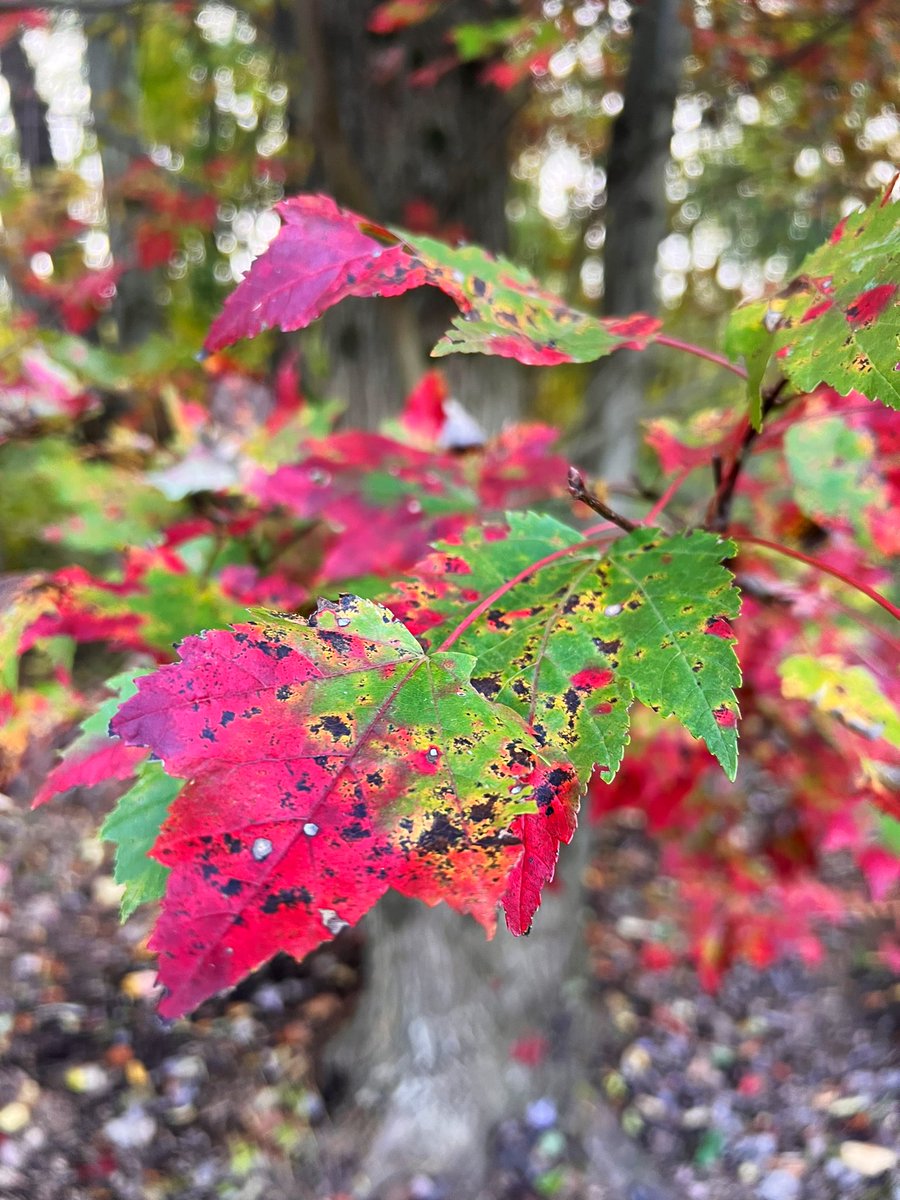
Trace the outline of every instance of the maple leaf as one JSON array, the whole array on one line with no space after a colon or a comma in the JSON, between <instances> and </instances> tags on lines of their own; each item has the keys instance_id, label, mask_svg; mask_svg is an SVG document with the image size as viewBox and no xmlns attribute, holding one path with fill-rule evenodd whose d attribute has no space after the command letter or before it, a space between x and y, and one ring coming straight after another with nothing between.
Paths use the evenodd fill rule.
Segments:
<instances>
[{"instance_id":1,"label":"maple leaf","mask_svg":"<svg viewBox=\"0 0 900 1200\"><path fill-rule=\"evenodd\" d=\"M795 654L784 659L779 666L784 697L810 701L820 710L839 719L848 727L871 741L882 739L895 750L900 750L900 714L891 699L883 693L878 681L866 667L848 664L835 655L812 656Z\"/></svg>"},{"instance_id":2,"label":"maple leaf","mask_svg":"<svg viewBox=\"0 0 900 1200\"><path fill-rule=\"evenodd\" d=\"M44 612L25 632L20 648L23 652L42 638L68 636L79 642L104 641L112 646L149 651L157 657L170 657L173 641L186 633L244 616L247 601L257 604L268 595L277 596L279 603L302 602L303 592L279 575L261 577L250 569L241 576L225 567L219 580L202 579L188 569L184 559L166 546L147 551L136 549L125 555L121 581L100 578L79 567L63 568L51 578L57 589L52 611Z\"/></svg>"},{"instance_id":3,"label":"maple leaf","mask_svg":"<svg viewBox=\"0 0 900 1200\"><path fill-rule=\"evenodd\" d=\"M146 750L124 745L119 739L109 737L108 724L124 700L136 692L135 671L108 679L103 687L113 694L81 723L78 737L64 751L60 760L52 769L32 800L32 808L37 808L57 796L75 787L90 788L109 781L119 781L132 778L147 755Z\"/></svg>"},{"instance_id":4,"label":"maple leaf","mask_svg":"<svg viewBox=\"0 0 900 1200\"><path fill-rule=\"evenodd\" d=\"M445 544L416 568L414 580L399 585L387 603L428 646L438 645L459 620L460 612L504 588L505 594L454 643L477 658L472 684L486 695L519 711L549 749L570 759L585 784L596 765L605 779L614 777L627 743L629 705L633 698L676 718L696 737L702 737L731 779L737 766L737 709L733 690L741 681L729 622L738 614L739 598L722 560L734 552L731 544L701 530L668 537L656 530L637 529L604 550L553 518L530 514L507 514L507 529L467 529L458 544ZM568 548L572 552L528 574L528 566Z\"/></svg>"},{"instance_id":5,"label":"maple leaf","mask_svg":"<svg viewBox=\"0 0 900 1200\"><path fill-rule=\"evenodd\" d=\"M703 409L694 414L686 421L678 421L665 417L645 421L645 443L655 451L666 475L680 470L690 470L707 465L717 457L724 457L733 449L735 438L734 414L722 409Z\"/></svg>"},{"instance_id":6,"label":"maple leaf","mask_svg":"<svg viewBox=\"0 0 900 1200\"><path fill-rule=\"evenodd\" d=\"M542 289L528 272L475 246L454 248L431 238L377 226L322 195L301 195L277 204L283 227L232 294L210 330L204 346L211 352L275 326L287 331L303 328L345 297L392 296L426 284L441 289L454 300L462 313L432 352L436 357L456 352L476 352L511 357L530 365L593 361L621 347L642 348L653 340L661 322L639 313L630 318L603 321L568 307L560 298Z\"/></svg>"},{"instance_id":7,"label":"maple leaf","mask_svg":"<svg viewBox=\"0 0 900 1200\"><path fill-rule=\"evenodd\" d=\"M897 368L900 333L900 210L892 203L875 202L866 210L849 215L836 229L829 240L805 259L795 282L786 290L787 298L775 334L776 355L782 368L795 385L809 392L824 381L843 395L854 389L893 408L900 407L900 385Z\"/></svg>"},{"instance_id":8,"label":"maple leaf","mask_svg":"<svg viewBox=\"0 0 900 1200\"><path fill-rule=\"evenodd\" d=\"M800 508L823 526L851 523L864 543L868 538L868 510L874 506L889 507L873 458L873 439L863 430L854 429L838 416L805 424L794 424L787 429L784 438L785 459L794 485L794 494Z\"/></svg>"},{"instance_id":9,"label":"maple leaf","mask_svg":"<svg viewBox=\"0 0 900 1200\"><path fill-rule=\"evenodd\" d=\"M116 845L114 880L125 888L120 903L120 919L124 922L139 906L162 898L169 875L168 868L151 858L150 853L159 835L160 828L182 786L182 782L167 775L160 764L150 761L138 765L136 782L120 799L101 827L100 837ZM134 753L147 753L135 747L122 747Z\"/></svg>"},{"instance_id":10,"label":"maple leaf","mask_svg":"<svg viewBox=\"0 0 900 1200\"><path fill-rule=\"evenodd\" d=\"M571 767L545 759L520 717L484 699L468 682L474 660L458 653L427 656L412 634L379 605L346 595L336 604L322 601L309 621L271 616L265 625L248 624L184 640L180 661L143 680L112 722L112 730L129 745L149 745L171 775L187 779L153 848L153 857L172 870L152 945L160 954L160 978L168 990L160 1011L174 1017L242 977L281 949L300 957L345 926L358 920L389 887L432 904L444 901L494 931L497 906L523 850L508 828L514 820L574 786Z\"/></svg>"}]
</instances>

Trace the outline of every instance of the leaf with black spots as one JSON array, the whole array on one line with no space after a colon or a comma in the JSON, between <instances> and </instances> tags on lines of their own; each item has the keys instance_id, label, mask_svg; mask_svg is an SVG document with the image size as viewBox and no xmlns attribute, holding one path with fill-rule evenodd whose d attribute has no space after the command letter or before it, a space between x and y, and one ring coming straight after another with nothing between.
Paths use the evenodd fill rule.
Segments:
<instances>
[{"instance_id":1,"label":"leaf with black spots","mask_svg":"<svg viewBox=\"0 0 900 1200\"><path fill-rule=\"evenodd\" d=\"M876 201L866 210L851 214L838 225L829 240L807 257L775 308L780 314L773 338L777 363L795 386L809 393L824 381L844 396L853 390L896 409L900 404L900 205Z\"/></svg>"},{"instance_id":2,"label":"leaf with black spots","mask_svg":"<svg viewBox=\"0 0 900 1200\"><path fill-rule=\"evenodd\" d=\"M547 516L508 514L506 528L469 529L457 544L441 546L418 567L413 580L399 585L388 604L428 646L436 646L453 631L463 614L543 558L571 549L514 584L453 645L477 657L472 683L484 694L517 710L532 727L547 749L571 760L584 784L596 765L605 780L611 779L620 764L628 736L628 709L633 698L676 718L694 735L703 739L731 779L737 768L737 709L733 689L741 682L730 623L739 611L739 596L722 561L733 553L732 544L704 531L667 536L655 530L639 529L605 547L582 540L576 531Z\"/></svg>"},{"instance_id":3,"label":"leaf with black spots","mask_svg":"<svg viewBox=\"0 0 900 1200\"><path fill-rule=\"evenodd\" d=\"M168 991L160 1011L174 1017L235 982L280 950L301 957L346 924L356 922L389 887L434 905L442 900L493 930L497 906L523 850L508 828L516 818L537 810L532 796L548 786L562 792L573 785L571 768L544 757L520 717L484 699L470 684L471 657L457 653L426 655L412 634L379 605L346 595L336 604L322 602L310 620L277 618L186 639L180 647L181 661L145 678L113 722L113 730L129 744L150 746L169 774L186 779L153 849L153 857L172 871L152 945L160 954L160 977Z\"/></svg>"},{"instance_id":4,"label":"leaf with black spots","mask_svg":"<svg viewBox=\"0 0 900 1200\"><path fill-rule=\"evenodd\" d=\"M275 326L287 331L303 328L345 297L395 296L412 288L431 286L441 289L456 302L461 314L432 352L437 356L458 352L500 355L534 366L593 361L621 347L643 348L654 339L661 322L644 314L604 321L573 309L558 297L543 290L528 272L475 246L452 247L427 237L377 226L322 195L300 195L275 206L283 222L281 230L226 301L223 311L213 324L205 344L210 352Z\"/></svg>"}]
</instances>

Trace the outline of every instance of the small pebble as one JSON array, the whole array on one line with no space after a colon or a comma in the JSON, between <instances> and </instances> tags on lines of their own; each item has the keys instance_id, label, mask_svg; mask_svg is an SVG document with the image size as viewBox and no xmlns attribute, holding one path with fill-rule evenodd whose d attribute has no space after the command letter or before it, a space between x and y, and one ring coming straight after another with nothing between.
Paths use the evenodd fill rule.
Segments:
<instances>
[{"instance_id":1,"label":"small pebble","mask_svg":"<svg viewBox=\"0 0 900 1200\"><path fill-rule=\"evenodd\" d=\"M157 1125L156 1120L139 1105L132 1105L120 1116L106 1122L103 1127L103 1132L111 1143L120 1149L142 1148L150 1145L156 1135Z\"/></svg>"},{"instance_id":2,"label":"small pebble","mask_svg":"<svg viewBox=\"0 0 900 1200\"><path fill-rule=\"evenodd\" d=\"M157 980L157 972L152 969L144 969L130 972L124 976L120 984L120 989L124 995L133 1000L148 999L152 997L160 990Z\"/></svg>"},{"instance_id":3,"label":"small pebble","mask_svg":"<svg viewBox=\"0 0 900 1200\"><path fill-rule=\"evenodd\" d=\"M526 1121L531 1128L540 1130L551 1128L557 1121L557 1109L555 1103L549 1098L543 1097L529 1104L526 1110Z\"/></svg>"},{"instance_id":4,"label":"small pebble","mask_svg":"<svg viewBox=\"0 0 900 1200\"><path fill-rule=\"evenodd\" d=\"M65 1074L65 1082L70 1091L80 1094L89 1094L94 1095L106 1091L110 1085L109 1077L106 1071L97 1064L89 1063L69 1068Z\"/></svg>"},{"instance_id":5,"label":"small pebble","mask_svg":"<svg viewBox=\"0 0 900 1200\"><path fill-rule=\"evenodd\" d=\"M868 1178L873 1178L892 1170L897 1166L898 1155L895 1150L877 1144L857 1141L844 1141L840 1147L840 1157L845 1166Z\"/></svg>"},{"instance_id":6,"label":"small pebble","mask_svg":"<svg viewBox=\"0 0 900 1200\"><path fill-rule=\"evenodd\" d=\"M757 1188L757 1195L760 1200L796 1200L800 1193L801 1183L792 1173L780 1169L772 1172L764 1178Z\"/></svg>"},{"instance_id":7,"label":"small pebble","mask_svg":"<svg viewBox=\"0 0 900 1200\"><path fill-rule=\"evenodd\" d=\"M19 1132L27 1126L31 1119L31 1109L24 1103L18 1100L9 1103L0 1109L0 1132L9 1135L13 1135Z\"/></svg>"},{"instance_id":8,"label":"small pebble","mask_svg":"<svg viewBox=\"0 0 900 1200\"><path fill-rule=\"evenodd\" d=\"M207 1076L206 1064L201 1057L194 1055L184 1055L165 1059L162 1065L166 1075L173 1079L184 1081L194 1081L203 1079Z\"/></svg>"}]
</instances>

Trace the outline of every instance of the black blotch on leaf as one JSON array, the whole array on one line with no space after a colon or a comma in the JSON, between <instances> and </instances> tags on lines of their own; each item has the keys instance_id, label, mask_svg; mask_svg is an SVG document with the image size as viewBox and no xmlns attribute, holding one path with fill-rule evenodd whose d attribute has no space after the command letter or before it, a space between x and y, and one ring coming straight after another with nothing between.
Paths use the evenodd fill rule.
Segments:
<instances>
[{"instance_id":1,"label":"black blotch on leaf","mask_svg":"<svg viewBox=\"0 0 900 1200\"><path fill-rule=\"evenodd\" d=\"M322 727L335 738L350 737L352 732L350 727L343 719L336 715L330 715L323 718L321 722Z\"/></svg>"},{"instance_id":2,"label":"black blotch on leaf","mask_svg":"<svg viewBox=\"0 0 900 1200\"><path fill-rule=\"evenodd\" d=\"M464 837L463 831L453 825L445 815L440 813L435 815L431 828L423 832L418 839L418 845L421 850L437 853L446 853L450 848Z\"/></svg>"},{"instance_id":3,"label":"black blotch on leaf","mask_svg":"<svg viewBox=\"0 0 900 1200\"><path fill-rule=\"evenodd\" d=\"M485 676L471 679L471 684L476 691L485 698L490 700L498 694L501 689L501 685L497 676Z\"/></svg>"},{"instance_id":4,"label":"black blotch on leaf","mask_svg":"<svg viewBox=\"0 0 900 1200\"><path fill-rule=\"evenodd\" d=\"M319 637L338 654L346 654L350 649L352 644L351 640L338 632L326 630L319 630Z\"/></svg>"},{"instance_id":5,"label":"black blotch on leaf","mask_svg":"<svg viewBox=\"0 0 900 1200\"><path fill-rule=\"evenodd\" d=\"M291 889L282 889L277 892L268 894L260 910L264 915L272 915L282 908L292 909L301 904L308 905L311 899L310 893L304 888L295 888Z\"/></svg>"},{"instance_id":6,"label":"black blotch on leaf","mask_svg":"<svg viewBox=\"0 0 900 1200\"><path fill-rule=\"evenodd\" d=\"M367 829L358 821L344 827L341 831L342 835L347 841L354 841L370 837L372 836L371 831Z\"/></svg>"}]
</instances>

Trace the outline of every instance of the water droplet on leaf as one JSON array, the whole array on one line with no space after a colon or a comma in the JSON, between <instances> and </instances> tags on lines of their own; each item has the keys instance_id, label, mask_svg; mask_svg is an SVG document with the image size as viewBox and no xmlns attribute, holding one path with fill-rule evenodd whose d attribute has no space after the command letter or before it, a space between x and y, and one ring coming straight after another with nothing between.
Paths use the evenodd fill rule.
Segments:
<instances>
[{"instance_id":1,"label":"water droplet on leaf","mask_svg":"<svg viewBox=\"0 0 900 1200\"><path fill-rule=\"evenodd\" d=\"M614 604L606 607L603 614L608 617L613 617L619 615L622 611L622 604Z\"/></svg>"},{"instance_id":2,"label":"water droplet on leaf","mask_svg":"<svg viewBox=\"0 0 900 1200\"><path fill-rule=\"evenodd\" d=\"M312 822L306 822L303 827L303 831L306 836L313 837L320 831L318 825Z\"/></svg>"},{"instance_id":3,"label":"water droplet on leaf","mask_svg":"<svg viewBox=\"0 0 900 1200\"><path fill-rule=\"evenodd\" d=\"M327 909L320 909L320 915L324 926L332 936L335 936L344 929L349 927L349 923L339 917L335 910Z\"/></svg>"},{"instance_id":4,"label":"water droplet on leaf","mask_svg":"<svg viewBox=\"0 0 900 1200\"><path fill-rule=\"evenodd\" d=\"M252 855L256 861L262 861L270 855L273 849L273 844L269 839L262 837L255 839L252 845L251 850Z\"/></svg>"},{"instance_id":5,"label":"water droplet on leaf","mask_svg":"<svg viewBox=\"0 0 900 1200\"><path fill-rule=\"evenodd\" d=\"M337 620L337 625L341 627L346 627L350 625L350 619L346 617L338 617Z\"/></svg>"}]
</instances>

